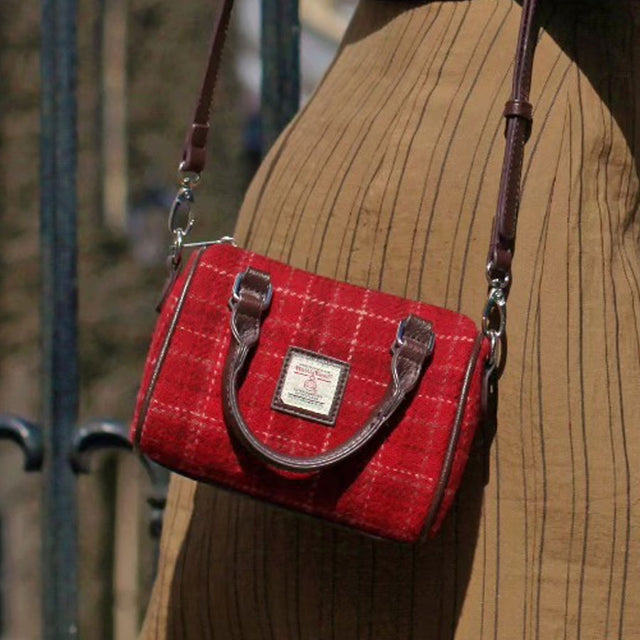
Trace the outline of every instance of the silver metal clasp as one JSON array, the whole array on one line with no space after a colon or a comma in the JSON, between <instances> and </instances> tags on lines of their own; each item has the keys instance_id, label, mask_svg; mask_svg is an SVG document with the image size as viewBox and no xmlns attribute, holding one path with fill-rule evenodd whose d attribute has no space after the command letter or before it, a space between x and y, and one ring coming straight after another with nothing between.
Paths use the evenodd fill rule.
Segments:
<instances>
[{"instance_id":1,"label":"silver metal clasp","mask_svg":"<svg viewBox=\"0 0 640 640\"><path fill-rule=\"evenodd\" d=\"M508 272L496 275L496 267L493 260L489 260L486 265L486 277L490 290L499 289L506 291L510 288L511 282L511 274Z\"/></svg>"},{"instance_id":2,"label":"silver metal clasp","mask_svg":"<svg viewBox=\"0 0 640 640\"><path fill-rule=\"evenodd\" d=\"M173 236L173 240L169 254L171 265L177 269L181 262L181 255L185 244L184 240L189 234L194 226L195 220L192 209L195 202L194 189L200 182L200 174L184 171L180 167L179 172L179 188L168 214L168 227Z\"/></svg>"},{"instance_id":3,"label":"silver metal clasp","mask_svg":"<svg viewBox=\"0 0 640 640\"><path fill-rule=\"evenodd\" d=\"M497 367L500 373L504 367L506 356L506 333L507 317L506 296L503 287L495 287L490 289L484 311L482 317L482 329L483 333L490 341L490 352L487 364L490 367Z\"/></svg>"},{"instance_id":4,"label":"silver metal clasp","mask_svg":"<svg viewBox=\"0 0 640 640\"><path fill-rule=\"evenodd\" d=\"M208 247L213 245L226 244L236 247L239 247L234 237L230 236L224 236L216 240L200 241L195 242L183 243L183 248L193 249L198 248L203 248Z\"/></svg>"},{"instance_id":5,"label":"silver metal clasp","mask_svg":"<svg viewBox=\"0 0 640 640\"><path fill-rule=\"evenodd\" d=\"M194 195L192 189L188 187L181 187L176 196L169 212L168 225L169 231L174 234L178 234L183 236L187 236L193 227L195 220L192 211L192 206L195 201Z\"/></svg>"},{"instance_id":6,"label":"silver metal clasp","mask_svg":"<svg viewBox=\"0 0 640 640\"><path fill-rule=\"evenodd\" d=\"M224 236L218 240L188 243L185 240L193 228L195 221L192 208L195 202L194 189L200 181L200 174L183 170L179 168L179 188L168 214L168 228L173 236L173 240L170 246L167 260L168 270L168 277L160 300L156 307L158 311L161 309L168 294L180 271L182 263L182 253L185 248L201 248L217 244L230 244L237 247L235 239L229 236Z\"/></svg>"},{"instance_id":7,"label":"silver metal clasp","mask_svg":"<svg viewBox=\"0 0 640 640\"><path fill-rule=\"evenodd\" d=\"M507 319L506 308L506 298L502 288L492 288L489 293L482 318L482 325L483 333L487 336L494 334L500 337L506 330L506 323Z\"/></svg>"}]
</instances>

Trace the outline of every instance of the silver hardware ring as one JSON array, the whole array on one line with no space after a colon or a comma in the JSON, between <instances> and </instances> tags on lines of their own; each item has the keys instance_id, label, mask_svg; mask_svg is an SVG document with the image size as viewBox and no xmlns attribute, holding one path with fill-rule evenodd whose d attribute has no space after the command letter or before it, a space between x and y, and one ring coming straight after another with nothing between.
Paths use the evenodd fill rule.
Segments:
<instances>
[{"instance_id":1,"label":"silver hardware ring","mask_svg":"<svg viewBox=\"0 0 640 640\"><path fill-rule=\"evenodd\" d=\"M178 168L178 172L179 182L181 186L188 187L194 187L198 185L201 179L201 174L193 171L184 170L185 162L181 162Z\"/></svg>"},{"instance_id":2,"label":"silver hardware ring","mask_svg":"<svg viewBox=\"0 0 640 640\"><path fill-rule=\"evenodd\" d=\"M490 337L494 335L499 338L505 333L506 329L507 314L506 309L506 298L504 292L501 288L492 288L489 294L482 318L482 330L485 336ZM495 318L495 311L497 313L498 327L492 326Z\"/></svg>"},{"instance_id":3,"label":"silver hardware ring","mask_svg":"<svg viewBox=\"0 0 640 640\"><path fill-rule=\"evenodd\" d=\"M486 277L489 284L490 289L498 289L505 290L509 288L511 283L511 273L506 273L501 277L494 277L493 272L495 266L492 260L488 260L486 267Z\"/></svg>"},{"instance_id":4,"label":"silver hardware ring","mask_svg":"<svg viewBox=\"0 0 640 640\"><path fill-rule=\"evenodd\" d=\"M240 300L240 291L243 279L247 272L245 271L237 274L233 287L232 292L232 296L230 300L230 305L232 306ZM268 309L271 305L272 300L273 296L273 286L269 283L267 294L264 300L264 309Z\"/></svg>"}]
</instances>

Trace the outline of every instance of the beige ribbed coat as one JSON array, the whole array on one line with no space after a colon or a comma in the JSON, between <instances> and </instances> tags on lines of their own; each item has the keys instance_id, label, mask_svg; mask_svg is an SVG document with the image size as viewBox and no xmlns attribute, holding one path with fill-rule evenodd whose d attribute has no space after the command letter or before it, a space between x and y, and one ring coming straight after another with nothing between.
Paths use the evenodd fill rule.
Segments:
<instances>
[{"instance_id":1,"label":"beige ribbed coat","mask_svg":"<svg viewBox=\"0 0 640 640\"><path fill-rule=\"evenodd\" d=\"M479 463L472 463L456 508L437 539L415 548L377 542L182 479L172 481L158 578L143 634L144 639L303 640L485 640L640 639L640 275L638 203L639 87L640 1L634 0L547 2L534 71L535 129L527 150L513 288L509 306L510 359L501 387L499 432L492 451L490 482L482 495ZM484 267L504 145L501 109L508 96L520 6L511 0L440 1L423 4L362 0L336 60L315 95L268 155L246 196L236 236L246 246L318 273L453 308L478 319L486 290Z\"/></svg>"}]
</instances>

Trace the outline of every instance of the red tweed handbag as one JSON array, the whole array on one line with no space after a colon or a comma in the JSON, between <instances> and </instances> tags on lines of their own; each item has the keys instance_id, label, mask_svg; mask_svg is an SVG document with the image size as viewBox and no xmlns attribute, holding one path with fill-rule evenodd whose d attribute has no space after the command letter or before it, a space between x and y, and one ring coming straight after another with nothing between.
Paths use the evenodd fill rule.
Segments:
<instances>
[{"instance_id":1,"label":"red tweed handbag","mask_svg":"<svg viewBox=\"0 0 640 640\"><path fill-rule=\"evenodd\" d=\"M512 99L507 104L507 150L488 263L489 295L480 331L469 318L445 309L324 278L238 248L229 238L215 243L201 243L180 274L181 256L192 219L179 226L194 199L191 188L203 169L206 124L224 32L233 0L225 0L218 22L202 94L185 149L183 182L169 217L175 238L171 260L172 269L146 365L131 430L133 444L151 459L186 476L253 496L274 504L389 539L411 543L437 531L454 499L479 423L495 424L497 380L504 365L506 305L514 243L523 149L530 130L531 108L528 99L534 43L534 1L524 3Z\"/></svg>"}]
</instances>

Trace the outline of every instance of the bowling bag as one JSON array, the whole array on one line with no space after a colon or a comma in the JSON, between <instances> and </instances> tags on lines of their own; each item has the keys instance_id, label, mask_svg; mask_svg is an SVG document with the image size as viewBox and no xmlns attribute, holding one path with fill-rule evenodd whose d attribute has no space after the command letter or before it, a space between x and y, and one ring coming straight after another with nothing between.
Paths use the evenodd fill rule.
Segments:
<instances>
[{"instance_id":1,"label":"bowling bag","mask_svg":"<svg viewBox=\"0 0 640 640\"><path fill-rule=\"evenodd\" d=\"M131 429L132 442L146 456L180 474L379 537L411 543L436 533L454 501L479 424L490 436L495 426L497 380L504 366L506 310L511 274L524 144L529 136L532 110L528 100L535 37L533 0L524 3L512 95L505 108L507 145L498 207L491 238L488 266L489 294L480 329L471 319L447 309L322 277L237 247L231 239L199 244L184 266L181 257L191 222L192 187L203 169L208 115L231 0L226 0L216 23L213 45L194 122L189 131L182 164L183 181L169 218L175 239L170 260L172 270L147 359Z\"/></svg>"}]
</instances>

